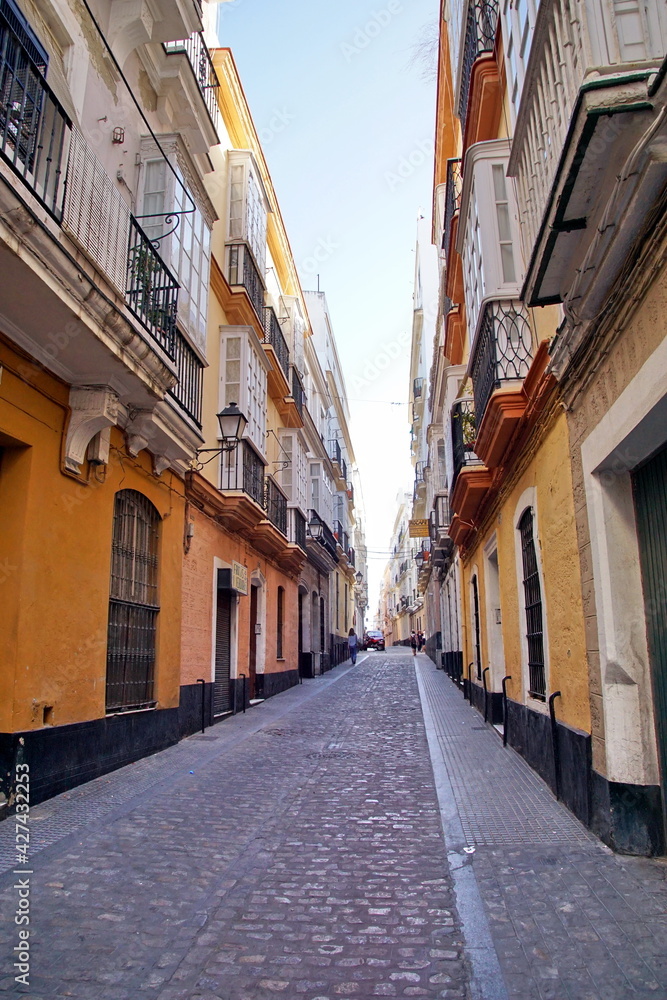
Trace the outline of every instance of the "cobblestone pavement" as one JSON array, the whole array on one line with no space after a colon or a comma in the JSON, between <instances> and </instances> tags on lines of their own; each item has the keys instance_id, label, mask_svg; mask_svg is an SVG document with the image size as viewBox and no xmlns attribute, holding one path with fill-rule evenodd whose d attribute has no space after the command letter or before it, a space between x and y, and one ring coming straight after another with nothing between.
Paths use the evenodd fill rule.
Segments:
<instances>
[{"instance_id":1,"label":"cobblestone pavement","mask_svg":"<svg viewBox=\"0 0 667 1000\"><path fill-rule=\"evenodd\" d=\"M365 1000L379 996L505 1000L619 1000L644 997L667 998L667 867L663 862L616 857L583 828L530 769L467 704L446 676L422 654L415 660L398 648L339 668L167 750L33 808L31 815L31 986L16 985L12 965L18 930L12 919L17 903L13 820L0 825L0 996L99 998L103 1000Z\"/></svg>"},{"instance_id":2,"label":"cobblestone pavement","mask_svg":"<svg viewBox=\"0 0 667 1000\"><path fill-rule=\"evenodd\" d=\"M427 724L430 718L435 771L445 768L454 821L445 817L445 832L450 853L475 848L469 859L484 906L509 997L513 1000L627 1000L644 997L667 999L667 864L663 861L617 856L591 835L556 798L516 752L503 747L499 736L464 699L449 679L422 656L418 668Z\"/></svg>"},{"instance_id":3,"label":"cobblestone pavement","mask_svg":"<svg viewBox=\"0 0 667 1000\"><path fill-rule=\"evenodd\" d=\"M6 869L0 883L0 964L0 990L9 995L146 1000L361 1000L372 997L466 998L469 978L449 871L412 657L372 654L351 669L342 668L299 687L184 743L35 808L32 813L30 987L15 984L11 956L18 939L12 916L17 904L16 876ZM14 822L0 826L0 846L10 847Z\"/></svg>"}]
</instances>

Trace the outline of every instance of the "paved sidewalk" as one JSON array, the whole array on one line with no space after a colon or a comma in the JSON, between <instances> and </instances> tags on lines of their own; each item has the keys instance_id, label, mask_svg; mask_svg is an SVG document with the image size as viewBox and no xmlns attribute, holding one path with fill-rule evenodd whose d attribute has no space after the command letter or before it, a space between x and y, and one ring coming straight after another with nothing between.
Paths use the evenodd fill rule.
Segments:
<instances>
[{"instance_id":1,"label":"paved sidewalk","mask_svg":"<svg viewBox=\"0 0 667 1000\"><path fill-rule=\"evenodd\" d=\"M664 860L647 860L614 855L556 800L546 785L511 748L504 748L495 730L467 703L452 682L425 657L420 657L418 667L425 710L432 718L436 748L434 766L446 769L455 823L470 853L469 859L484 906L509 997L515 1000L623 1000L642 997L667 998L667 866ZM457 832L445 815L445 830L450 851Z\"/></svg>"},{"instance_id":2,"label":"paved sidewalk","mask_svg":"<svg viewBox=\"0 0 667 1000\"><path fill-rule=\"evenodd\" d=\"M11 968L18 930L11 919L18 902L12 871L0 876L0 988L6 995L27 994L33 1000L54 996L106 1000L265 1000L363 1000L373 997L465 998L468 994L468 966L463 952L412 658L371 654L353 669L342 668L293 690L158 755L35 808L32 815L30 987L15 984ZM13 823L0 826L0 842L11 840Z\"/></svg>"}]
</instances>

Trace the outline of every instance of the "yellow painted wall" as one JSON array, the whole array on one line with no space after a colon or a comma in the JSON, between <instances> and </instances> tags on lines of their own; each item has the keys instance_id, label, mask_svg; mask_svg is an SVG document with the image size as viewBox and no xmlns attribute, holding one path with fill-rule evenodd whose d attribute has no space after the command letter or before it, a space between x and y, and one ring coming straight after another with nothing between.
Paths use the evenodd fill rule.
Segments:
<instances>
[{"instance_id":1,"label":"yellow painted wall","mask_svg":"<svg viewBox=\"0 0 667 1000\"><path fill-rule=\"evenodd\" d=\"M543 595L548 641L547 695L559 689L562 694L557 703L557 717L571 726L589 732L591 723L584 625L567 423L564 413L558 415L542 441L539 450L498 510L496 518L484 534L476 548L467 553L462 574L462 610L464 626L464 661L466 665L474 659L470 600L470 583L474 565L478 570L482 656L482 668L489 663L485 593L484 546L495 530L497 536L502 626L506 672L513 676L507 687L509 697L539 710L539 703L526 697L525 684L521 682L522 647L520 603L523 599L523 581L517 578L516 528L517 505L524 491L531 487L536 489L537 526L544 588Z\"/></svg>"},{"instance_id":2,"label":"yellow painted wall","mask_svg":"<svg viewBox=\"0 0 667 1000\"><path fill-rule=\"evenodd\" d=\"M0 433L5 444L11 439L23 445L5 449L0 470L0 552L8 558L0 575L0 731L8 732L42 727L46 705L53 709L49 722L57 726L105 716L106 648L114 493L120 489L136 489L152 501L162 517L160 545L160 606L155 693L161 708L179 705L180 604L184 501L182 482L169 471L158 479L152 474L150 457L143 451L136 460L125 453L123 433L113 429L110 464L91 473L88 483L61 472L61 451L68 415L68 387L20 356L4 342L0 342Z\"/></svg>"}]
</instances>

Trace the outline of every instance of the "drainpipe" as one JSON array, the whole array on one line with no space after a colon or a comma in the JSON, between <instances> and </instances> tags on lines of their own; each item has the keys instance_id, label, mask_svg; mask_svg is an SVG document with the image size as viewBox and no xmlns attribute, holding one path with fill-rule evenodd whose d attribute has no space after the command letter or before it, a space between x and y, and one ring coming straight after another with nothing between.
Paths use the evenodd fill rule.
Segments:
<instances>
[{"instance_id":1,"label":"drainpipe","mask_svg":"<svg viewBox=\"0 0 667 1000\"><path fill-rule=\"evenodd\" d=\"M243 673L239 675L243 678L242 692L243 704L243 712L245 715L246 709L246 692L247 674Z\"/></svg>"},{"instance_id":2,"label":"drainpipe","mask_svg":"<svg viewBox=\"0 0 667 1000\"><path fill-rule=\"evenodd\" d=\"M511 679L511 675L506 675L502 680L503 715L503 746L506 747L507 743L508 726L507 723L507 688L506 690L507 681Z\"/></svg>"},{"instance_id":3,"label":"drainpipe","mask_svg":"<svg viewBox=\"0 0 667 1000\"><path fill-rule=\"evenodd\" d=\"M488 700L488 692L486 680L486 672L490 671L490 667L486 667L482 672L482 676L484 695L484 718L485 724L488 720L487 702Z\"/></svg>"},{"instance_id":4,"label":"drainpipe","mask_svg":"<svg viewBox=\"0 0 667 1000\"><path fill-rule=\"evenodd\" d=\"M555 779L555 792L557 800L561 800L561 778L560 759L557 724L554 705L554 701L557 697L561 697L561 691L556 691L549 696L548 703L551 725L551 730L553 751Z\"/></svg>"},{"instance_id":5,"label":"drainpipe","mask_svg":"<svg viewBox=\"0 0 667 1000\"><path fill-rule=\"evenodd\" d=\"M474 661L471 661L468 665L468 675L467 679L468 689L468 699L471 706L472 704L472 668L474 664ZM465 696L465 688L464 690L464 698Z\"/></svg>"},{"instance_id":6,"label":"drainpipe","mask_svg":"<svg viewBox=\"0 0 667 1000\"><path fill-rule=\"evenodd\" d=\"M205 731L205 683L206 683L204 679L197 679L197 683L202 685L201 692L201 729L202 735Z\"/></svg>"}]
</instances>

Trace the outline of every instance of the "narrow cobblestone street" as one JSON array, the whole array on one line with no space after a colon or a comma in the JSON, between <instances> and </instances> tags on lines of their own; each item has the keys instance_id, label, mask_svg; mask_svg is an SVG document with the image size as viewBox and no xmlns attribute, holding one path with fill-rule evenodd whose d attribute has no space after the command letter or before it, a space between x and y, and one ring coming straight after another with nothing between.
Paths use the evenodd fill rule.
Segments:
<instances>
[{"instance_id":1,"label":"narrow cobblestone street","mask_svg":"<svg viewBox=\"0 0 667 1000\"><path fill-rule=\"evenodd\" d=\"M329 1000L396 997L614 1000L626 997L667 997L667 887L663 862L615 857L580 826L514 752L508 749L429 660L396 649L368 656L291 690L196 737L34 808L31 817L31 987L15 984L12 953L16 942L13 820L0 826L2 991L7 995L64 996L105 1000L266 1000L277 997Z\"/></svg>"}]
</instances>

